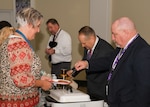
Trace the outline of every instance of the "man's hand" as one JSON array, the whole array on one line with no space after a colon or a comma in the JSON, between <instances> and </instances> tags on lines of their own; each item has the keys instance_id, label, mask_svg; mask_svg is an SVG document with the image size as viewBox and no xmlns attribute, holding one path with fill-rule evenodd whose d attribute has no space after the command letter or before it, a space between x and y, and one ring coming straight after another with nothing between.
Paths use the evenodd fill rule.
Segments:
<instances>
[{"instance_id":1,"label":"man's hand","mask_svg":"<svg viewBox=\"0 0 150 107\"><path fill-rule=\"evenodd\" d=\"M72 72L74 71L70 70L66 72L69 77L72 77Z\"/></svg>"},{"instance_id":2,"label":"man's hand","mask_svg":"<svg viewBox=\"0 0 150 107\"><path fill-rule=\"evenodd\" d=\"M84 60L82 61L78 61L76 64L75 62L75 66L74 66L77 71L84 69L87 69L89 65L88 66L88 61Z\"/></svg>"},{"instance_id":3,"label":"man's hand","mask_svg":"<svg viewBox=\"0 0 150 107\"><path fill-rule=\"evenodd\" d=\"M46 48L45 53L47 53L49 55L51 55L55 53L55 49L51 48L47 49Z\"/></svg>"},{"instance_id":4,"label":"man's hand","mask_svg":"<svg viewBox=\"0 0 150 107\"><path fill-rule=\"evenodd\" d=\"M50 49L46 48L45 51L46 54L48 54L48 50Z\"/></svg>"}]
</instances>

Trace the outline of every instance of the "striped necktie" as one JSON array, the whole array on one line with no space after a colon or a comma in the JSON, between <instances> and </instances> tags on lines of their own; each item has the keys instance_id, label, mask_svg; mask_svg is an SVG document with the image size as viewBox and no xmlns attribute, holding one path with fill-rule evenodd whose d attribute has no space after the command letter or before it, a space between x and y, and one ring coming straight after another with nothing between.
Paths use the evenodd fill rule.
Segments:
<instances>
[{"instance_id":1,"label":"striped necktie","mask_svg":"<svg viewBox=\"0 0 150 107\"><path fill-rule=\"evenodd\" d=\"M92 54L92 50L88 50L87 55L87 60L89 60L91 58Z\"/></svg>"}]
</instances>

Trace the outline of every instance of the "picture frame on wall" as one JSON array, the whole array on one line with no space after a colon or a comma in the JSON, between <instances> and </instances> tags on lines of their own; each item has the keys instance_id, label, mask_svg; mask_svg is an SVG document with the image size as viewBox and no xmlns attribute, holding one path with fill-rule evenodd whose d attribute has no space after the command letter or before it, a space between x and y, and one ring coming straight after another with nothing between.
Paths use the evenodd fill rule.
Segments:
<instances>
[{"instance_id":1,"label":"picture frame on wall","mask_svg":"<svg viewBox=\"0 0 150 107\"><path fill-rule=\"evenodd\" d=\"M15 23L14 26L17 26L16 21L16 16L17 12L23 8L28 7L34 7L34 0L14 0L14 20L15 18L14 23Z\"/></svg>"},{"instance_id":2,"label":"picture frame on wall","mask_svg":"<svg viewBox=\"0 0 150 107\"><path fill-rule=\"evenodd\" d=\"M15 3L16 13L23 8L27 7L31 7L31 3L30 0L15 0Z\"/></svg>"}]
</instances>

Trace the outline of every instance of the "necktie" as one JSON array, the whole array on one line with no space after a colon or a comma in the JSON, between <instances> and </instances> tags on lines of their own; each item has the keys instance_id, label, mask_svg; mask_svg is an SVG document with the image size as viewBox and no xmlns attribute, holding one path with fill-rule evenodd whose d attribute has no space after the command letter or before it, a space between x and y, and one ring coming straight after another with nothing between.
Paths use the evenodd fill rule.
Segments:
<instances>
[{"instance_id":1,"label":"necktie","mask_svg":"<svg viewBox=\"0 0 150 107\"><path fill-rule=\"evenodd\" d=\"M92 50L89 50L87 53L87 60L89 60L91 58L92 54Z\"/></svg>"},{"instance_id":2,"label":"necktie","mask_svg":"<svg viewBox=\"0 0 150 107\"><path fill-rule=\"evenodd\" d=\"M55 39L56 35L53 35L53 42L55 42Z\"/></svg>"},{"instance_id":3,"label":"necktie","mask_svg":"<svg viewBox=\"0 0 150 107\"><path fill-rule=\"evenodd\" d=\"M53 40L49 42L49 46L52 48L55 47L55 36L57 35L53 35ZM50 62L51 60L51 55L48 56L49 60Z\"/></svg>"},{"instance_id":4,"label":"necktie","mask_svg":"<svg viewBox=\"0 0 150 107\"><path fill-rule=\"evenodd\" d=\"M118 63L123 54L124 54L125 50L126 49L121 49L115 59L112 65L112 68L108 76L108 81L111 79L112 75L112 74Z\"/></svg>"}]
</instances>

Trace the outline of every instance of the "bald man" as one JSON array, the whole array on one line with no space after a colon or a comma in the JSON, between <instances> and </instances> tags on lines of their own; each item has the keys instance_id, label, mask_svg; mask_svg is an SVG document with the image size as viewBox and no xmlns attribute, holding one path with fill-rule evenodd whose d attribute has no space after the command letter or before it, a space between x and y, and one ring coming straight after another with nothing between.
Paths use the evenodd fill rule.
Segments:
<instances>
[{"instance_id":1,"label":"bald man","mask_svg":"<svg viewBox=\"0 0 150 107\"><path fill-rule=\"evenodd\" d=\"M116 20L112 25L112 39L116 45L116 46L120 48L119 50L116 50L116 55L114 55L114 59L112 61L111 69L108 78L108 100L110 107L150 107L150 47L148 43L139 35L132 20L131 20L127 17L123 17L121 18Z\"/></svg>"}]
</instances>

